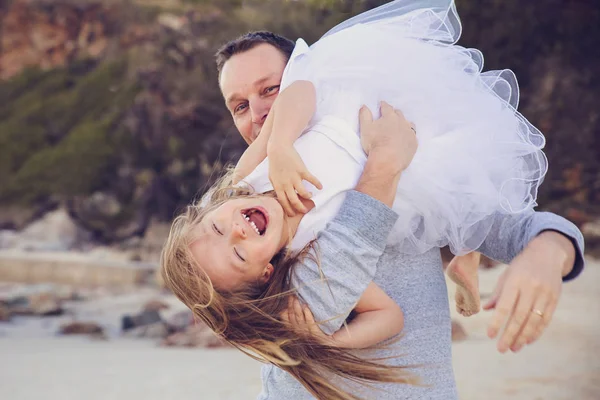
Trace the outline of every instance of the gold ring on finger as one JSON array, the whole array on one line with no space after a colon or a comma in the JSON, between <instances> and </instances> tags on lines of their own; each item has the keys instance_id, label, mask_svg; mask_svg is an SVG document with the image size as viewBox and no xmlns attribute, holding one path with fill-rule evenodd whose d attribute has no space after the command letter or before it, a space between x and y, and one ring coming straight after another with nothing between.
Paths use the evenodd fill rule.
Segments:
<instances>
[{"instance_id":1,"label":"gold ring on finger","mask_svg":"<svg viewBox=\"0 0 600 400\"><path fill-rule=\"evenodd\" d=\"M545 316L544 315L544 314L541 310L534 308L531 312L541 317Z\"/></svg>"}]
</instances>

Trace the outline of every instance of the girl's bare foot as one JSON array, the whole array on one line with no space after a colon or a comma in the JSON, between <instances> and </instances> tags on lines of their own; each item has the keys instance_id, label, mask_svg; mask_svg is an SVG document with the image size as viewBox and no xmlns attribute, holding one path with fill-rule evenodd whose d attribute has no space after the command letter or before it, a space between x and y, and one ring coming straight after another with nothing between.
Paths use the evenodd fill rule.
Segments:
<instances>
[{"instance_id":1,"label":"girl's bare foot","mask_svg":"<svg viewBox=\"0 0 600 400\"><path fill-rule=\"evenodd\" d=\"M479 312L480 308L480 300L478 275L478 271L481 257L480 253L473 252L462 256L457 256L452 259L446 270L449 278L457 284L455 298L457 311L464 316L470 316Z\"/></svg>"}]
</instances>

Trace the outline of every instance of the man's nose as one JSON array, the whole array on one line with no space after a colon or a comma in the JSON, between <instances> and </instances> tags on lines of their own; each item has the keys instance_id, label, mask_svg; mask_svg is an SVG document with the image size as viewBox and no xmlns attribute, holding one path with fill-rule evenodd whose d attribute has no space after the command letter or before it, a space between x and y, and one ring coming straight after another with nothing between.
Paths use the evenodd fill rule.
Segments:
<instances>
[{"instance_id":1,"label":"man's nose","mask_svg":"<svg viewBox=\"0 0 600 400\"><path fill-rule=\"evenodd\" d=\"M256 104L252 105L251 104L252 122L255 124L260 125L264 124L269 112L270 108L268 105L263 102L256 102Z\"/></svg>"}]
</instances>

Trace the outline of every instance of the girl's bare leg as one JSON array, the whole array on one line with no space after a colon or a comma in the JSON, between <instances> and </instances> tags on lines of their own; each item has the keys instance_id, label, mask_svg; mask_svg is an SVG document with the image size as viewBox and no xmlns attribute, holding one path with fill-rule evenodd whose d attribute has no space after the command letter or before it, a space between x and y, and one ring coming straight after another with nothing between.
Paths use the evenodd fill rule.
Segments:
<instances>
[{"instance_id":1,"label":"girl's bare leg","mask_svg":"<svg viewBox=\"0 0 600 400\"><path fill-rule=\"evenodd\" d=\"M470 316L479 312L480 308L480 301L478 271L481 257L480 253L474 252L461 256L455 256L450 263L446 270L449 278L457 284L455 298L457 311L464 316Z\"/></svg>"}]
</instances>

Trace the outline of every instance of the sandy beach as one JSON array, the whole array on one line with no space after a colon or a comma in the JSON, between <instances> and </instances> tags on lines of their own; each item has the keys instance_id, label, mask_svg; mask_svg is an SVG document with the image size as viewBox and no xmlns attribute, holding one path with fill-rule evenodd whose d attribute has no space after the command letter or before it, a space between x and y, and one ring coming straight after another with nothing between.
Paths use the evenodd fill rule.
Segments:
<instances>
[{"instance_id":1,"label":"sandy beach","mask_svg":"<svg viewBox=\"0 0 600 400\"><path fill-rule=\"evenodd\" d=\"M140 292L111 296L80 305L78 313L100 321L110 328L108 341L79 337L54 337L53 333L63 317L50 319L22 319L12 323L0 325L0 398L15 400L63 400L67 399L112 400L136 399L221 400L254 399L260 390L260 364L233 349L187 349L158 347L155 341L123 338L117 334L119 314L135 310L144 301L156 297L156 293L148 289ZM485 329L491 314L483 313L471 318L456 317L468 334L467 339L454 344L454 365L461 400L498 399L537 400L600 399L600 300L600 262L591 260L580 279L564 286L563 296L551 326L539 342L517 354L498 354L494 343L485 337ZM490 293L502 268L481 271L481 291L484 296ZM173 297L163 295L162 299L173 305L171 313L181 309ZM450 297L453 285L449 285Z\"/></svg>"}]
</instances>

